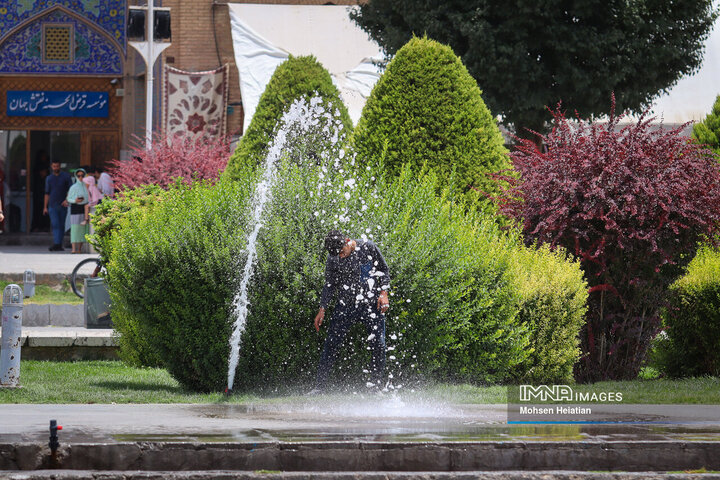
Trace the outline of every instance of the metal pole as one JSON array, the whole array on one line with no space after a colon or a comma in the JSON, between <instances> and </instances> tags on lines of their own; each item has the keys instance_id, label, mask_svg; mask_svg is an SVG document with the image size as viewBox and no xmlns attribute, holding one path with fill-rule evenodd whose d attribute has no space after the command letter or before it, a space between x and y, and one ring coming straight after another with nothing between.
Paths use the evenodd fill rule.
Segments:
<instances>
[{"instance_id":1,"label":"metal pole","mask_svg":"<svg viewBox=\"0 0 720 480\"><path fill-rule=\"evenodd\" d=\"M0 388L14 388L19 387L21 343L21 335L23 304L23 291L17 284L11 284L6 286L3 293L2 314L1 320L2 330L2 338L0 344Z\"/></svg>"},{"instance_id":2,"label":"metal pole","mask_svg":"<svg viewBox=\"0 0 720 480\"><path fill-rule=\"evenodd\" d=\"M154 0L148 0L148 5L146 17L146 34L147 48L146 71L146 149L150 151L152 144L153 122L153 106L154 60Z\"/></svg>"},{"instance_id":3,"label":"metal pole","mask_svg":"<svg viewBox=\"0 0 720 480\"><path fill-rule=\"evenodd\" d=\"M146 41L132 41L128 42L144 59L146 66L146 119L145 124L146 136L146 149L150 150L152 145L153 133L153 112L154 108L153 96L154 74L154 66L158 56L167 48L170 46L170 42L161 42L155 43L154 34L154 0L148 0L147 7L141 7L147 9L146 16Z\"/></svg>"}]
</instances>

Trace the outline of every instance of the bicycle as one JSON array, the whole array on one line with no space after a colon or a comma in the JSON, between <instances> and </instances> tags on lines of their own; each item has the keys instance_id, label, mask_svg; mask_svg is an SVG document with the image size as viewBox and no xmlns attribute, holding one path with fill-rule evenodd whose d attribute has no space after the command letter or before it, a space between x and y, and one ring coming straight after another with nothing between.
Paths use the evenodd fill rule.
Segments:
<instances>
[{"instance_id":1,"label":"bicycle","mask_svg":"<svg viewBox=\"0 0 720 480\"><path fill-rule=\"evenodd\" d=\"M70 282L71 288L74 294L81 298L84 298L84 278L95 278L102 271L103 266L99 258L89 258L81 261L74 267L70 277Z\"/></svg>"}]
</instances>

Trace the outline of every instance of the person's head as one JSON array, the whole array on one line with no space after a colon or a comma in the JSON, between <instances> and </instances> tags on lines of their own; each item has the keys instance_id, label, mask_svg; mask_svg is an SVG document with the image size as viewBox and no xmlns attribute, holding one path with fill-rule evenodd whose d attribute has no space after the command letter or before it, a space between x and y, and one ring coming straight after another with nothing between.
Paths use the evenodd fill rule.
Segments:
<instances>
[{"instance_id":1,"label":"person's head","mask_svg":"<svg viewBox=\"0 0 720 480\"><path fill-rule=\"evenodd\" d=\"M93 186L93 188L96 184L96 180L94 176L89 174L83 180L84 183L89 186Z\"/></svg>"},{"instance_id":2,"label":"person's head","mask_svg":"<svg viewBox=\"0 0 720 480\"><path fill-rule=\"evenodd\" d=\"M94 166L94 170L92 173L96 179L97 181L100 178L101 174L105 172L105 169L101 166L96 166L95 168Z\"/></svg>"},{"instance_id":3,"label":"person's head","mask_svg":"<svg viewBox=\"0 0 720 480\"><path fill-rule=\"evenodd\" d=\"M80 168L75 171L75 176L77 180L82 182L84 179L86 175L86 171L82 168Z\"/></svg>"},{"instance_id":4,"label":"person's head","mask_svg":"<svg viewBox=\"0 0 720 480\"><path fill-rule=\"evenodd\" d=\"M60 173L61 169L61 165L59 161L57 160L52 160L51 165L51 169L53 173L53 174L57 175Z\"/></svg>"},{"instance_id":5,"label":"person's head","mask_svg":"<svg viewBox=\"0 0 720 480\"><path fill-rule=\"evenodd\" d=\"M326 249L330 255L339 256L342 258L349 256L352 251L351 240L338 230L331 230L326 236L324 244Z\"/></svg>"}]
</instances>

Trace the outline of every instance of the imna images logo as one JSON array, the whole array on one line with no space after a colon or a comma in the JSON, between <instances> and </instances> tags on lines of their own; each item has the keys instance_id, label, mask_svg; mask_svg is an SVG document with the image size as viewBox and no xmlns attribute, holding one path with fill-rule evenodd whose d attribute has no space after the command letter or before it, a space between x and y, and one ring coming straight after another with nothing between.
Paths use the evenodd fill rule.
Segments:
<instances>
[{"instance_id":1,"label":"imna images logo","mask_svg":"<svg viewBox=\"0 0 720 480\"><path fill-rule=\"evenodd\" d=\"M536 401L545 402L549 401L554 402L561 402L565 401L574 402L622 402L622 392L577 392L567 385L540 385L536 386L530 385L521 385L519 391L519 402L529 402Z\"/></svg>"}]
</instances>

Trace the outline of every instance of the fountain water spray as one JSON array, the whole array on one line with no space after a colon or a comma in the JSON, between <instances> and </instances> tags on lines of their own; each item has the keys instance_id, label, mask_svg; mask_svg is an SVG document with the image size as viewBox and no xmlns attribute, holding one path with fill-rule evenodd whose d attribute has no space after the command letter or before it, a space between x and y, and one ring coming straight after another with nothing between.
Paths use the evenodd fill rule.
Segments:
<instances>
[{"instance_id":1,"label":"fountain water spray","mask_svg":"<svg viewBox=\"0 0 720 480\"><path fill-rule=\"evenodd\" d=\"M263 213L265 205L271 200L271 192L276 176L278 162L286 149L293 139L290 134L299 135L306 134L312 128L320 126L320 117L324 115L329 118L329 114L321 104L322 100L318 97L314 97L308 103L303 99L296 100L282 118L280 122L280 126L265 158L263 175L256 188L252 204L253 211L250 221L250 234L247 241L247 258L244 266L239 290L234 299L236 316L230 341L230 353L228 373L228 385L224 393L230 394L234 383L235 373L239 359L240 341L247 320L249 303L248 294L248 286L253 273L253 265L255 260L258 234L263 225ZM336 132L332 137L332 144L338 140ZM324 132L329 135L330 131L326 125Z\"/></svg>"}]
</instances>

